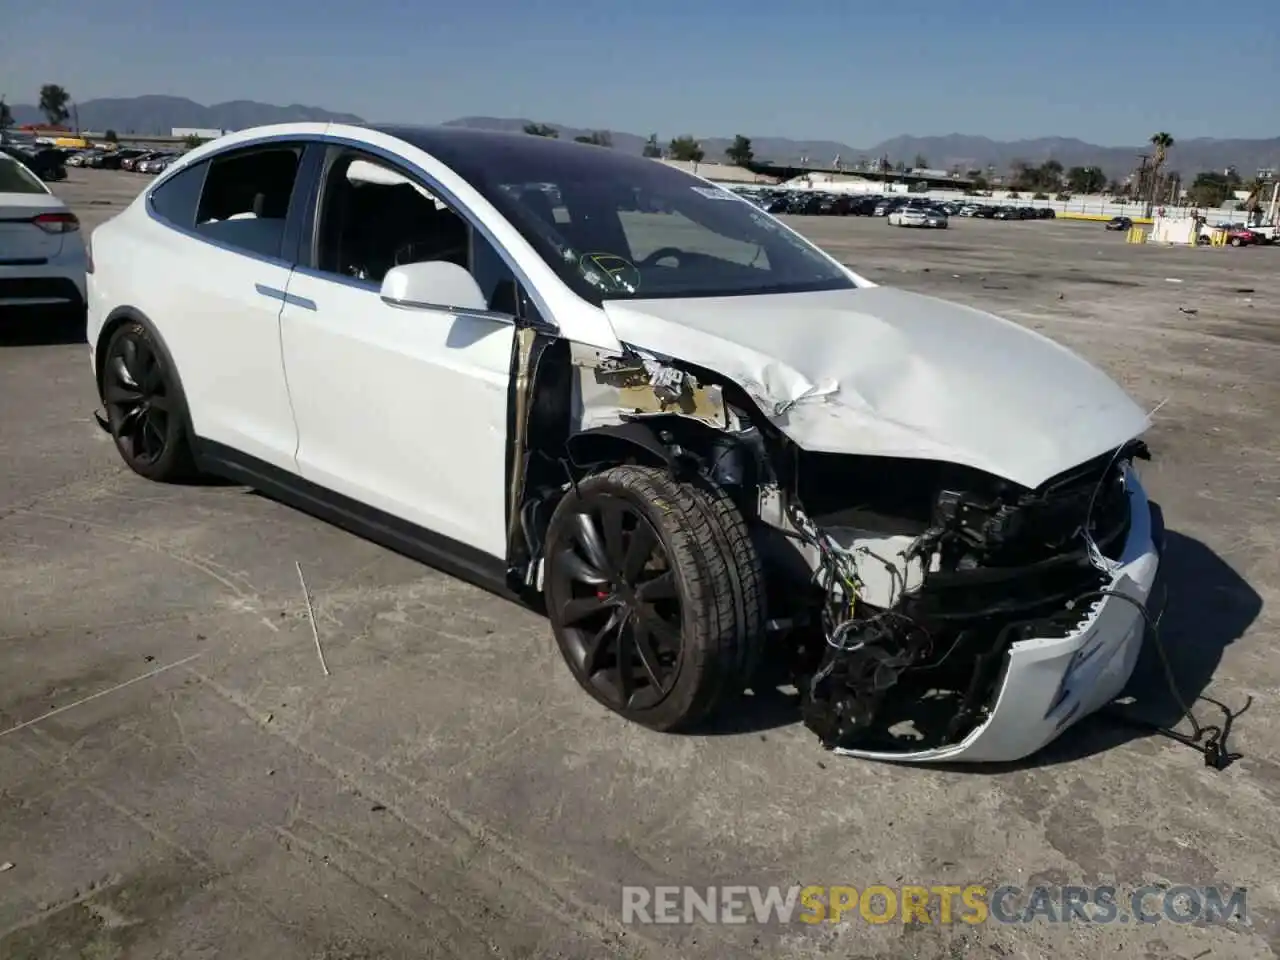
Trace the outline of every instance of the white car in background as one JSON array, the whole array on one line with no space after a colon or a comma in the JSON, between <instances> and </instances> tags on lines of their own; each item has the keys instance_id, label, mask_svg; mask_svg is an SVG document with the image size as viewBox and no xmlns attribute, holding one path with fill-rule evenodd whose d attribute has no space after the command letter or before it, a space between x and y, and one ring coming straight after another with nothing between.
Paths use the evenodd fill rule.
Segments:
<instances>
[{"instance_id":1,"label":"white car in background","mask_svg":"<svg viewBox=\"0 0 1280 960\"><path fill-rule=\"evenodd\" d=\"M948 218L946 214L933 208L906 206L898 209L888 215L887 222L891 226L945 229L948 225Z\"/></svg>"},{"instance_id":2,"label":"white car in background","mask_svg":"<svg viewBox=\"0 0 1280 960\"><path fill-rule=\"evenodd\" d=\"M871 283L750 203L707 181L637 156L552 139L457 128L367 127L318 123L243 130L184 155L91 238L89 343L104 425L130 469L160 482L202 471L235 479L393 548L546 611L563 657L581 688L618 714L661 731L692 728L759 683L766 648L790 661L805 722L828 747L856 756L905 761L1009 761L1029 754L1120 693L1137 659L1158 564L1159 522L1133 467L1149 417L1103 372L1037 333L987 313Z\"/></svg>"},{"instance_id":3,"label":"white car in background","mask_svg":"<svg viewBox=\"0 0 1280 960\"><path fill-rule=\"evenodd\" d=\"M56 195L28 168L12 156L0 152L0 322L14 310L22 308L54 308L72 318L83 314L85 302L86 256L78 219Z\"/></svg>"}]
</instances>

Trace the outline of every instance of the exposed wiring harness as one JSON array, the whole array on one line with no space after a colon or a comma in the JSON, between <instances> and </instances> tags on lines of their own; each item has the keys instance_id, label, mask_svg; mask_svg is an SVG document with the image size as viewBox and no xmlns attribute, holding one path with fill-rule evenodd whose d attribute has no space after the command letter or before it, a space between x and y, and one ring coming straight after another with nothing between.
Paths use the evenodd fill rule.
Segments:
<instances>
[{"instance_id":1,"label":"exposed wiring harness","mask_svg":"<svg viewBox=\"0 0 1280 960\"><path fill-rule=\"evenodd\" d=\"M1117 461L1132 444L1122 444L1114 450L1092 491L1087 505L1081 528L1081 534L1086 544L1089 558L1093 566L1101 572L1110 576L1115 574L1122 564L1106 556L1097 544L1092 532L1093 514L1098 494L1106 484ZM1166 404L1167 398L1156 405L1147 415L1148 420Z\"/></svg>"},{"instance_id":2,"label":"exposed wiring harness","mask_svg":"<svg viewBox=\"0 0 1280 960\"><path fill-rule=\"evenodd\" d=\"M824 593L822 616L823 633L830 645L838 627L853 617L859 582L852 560L827 535L823 534L791 499L787 498L785 508L788 518L800 540L815 548L819 555L818 583Z\"/></svg>"},{"instance_id":3,"label":"exposed wiring harness","mask_svg":"<svg viewBox=\"0 0 1280 960\"><path fill-rule=\"evenodd\" d=\"M1131 604L1140 612L1146 627L1146 634L1155 648L1168 689L1180 712L1179 721L1186 719L1192 727L1192 733L1188 735L1174 729L1136 718L1114 705L1106 710L1107 714L1126 724L1153 731L1197 750L1203 755L1206 766L1221 771L1243 756L1228 749L1228 741L1234 720L1245 713L1252 704L1252 697L1247 698L1244 707L1233 713L1224 703L1203 695L1197 697L1221 709L1224 717L1221 726L1200 723L1179 688L1172 665L1160 634L1159 623L1138 599L1114 589L1101 589L1081 595L1068 603L1068 609L1088 600L1116 597Z\"/></svg>"},{"instance_id":4,"label":"exposed wiring harness","mask_svg":"<svg viewBox=\"0 0 1280 960\"><path fill-rule=\"evenodd\" d=\"M1098 494L1108 481L1112 470L1125 447L1120 445L1113 452L1092 491L1087 505L1081 528L1081 534L1086 544L1088 554L1091 564L1101 572L1112 577L1122 564L1106 556L1097 544L1092 532L1093 514Z\"/></svg>"}]
</instances>

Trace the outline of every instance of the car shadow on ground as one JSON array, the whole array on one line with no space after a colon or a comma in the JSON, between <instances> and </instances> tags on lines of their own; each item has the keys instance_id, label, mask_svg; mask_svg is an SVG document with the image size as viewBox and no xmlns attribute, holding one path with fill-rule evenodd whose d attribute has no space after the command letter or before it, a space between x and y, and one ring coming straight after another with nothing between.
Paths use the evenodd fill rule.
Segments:
<instances>
[{"instance_id":1,"label":"car shadow on ground","mask_svg":"<svg viewBox=\"0 0 1280 960\"><path fill-rule=\"evenodd\" d=\"M1260 595L1207 545L1189 536L1170 531L1166 533L1161 575L1169 597L1159 626L1159 640L1167 654L1179 693L1172 692L1153 640L1149 638L1119 705L1083 720L1037 754L1012 764L938 765L942 768L991 774L1047 766L1086 758L1133 740L1158 735L1154 728L1172 727L1189 732L1178 697L1191 706L1200 723L1222 726L1223 710L1202 698L1227 646L1239 639L1263 609ZM714 719L700 733L712 736L762 732L800 722L799 696L773 687L773 673L734 709ZM1243 702L1225 704L1235 713L1245 706Z\"/></svg>"},{"instance_id":2,"label":"car shadow on ground","mask_svg":"<svg viewBox=\"0 0 1280 960\"><path fill-rule=\"evenodd\" d=\"M69 345L87 343L86 318L83 312L70 312L63 310L30 310L0 307L0 347L22 346Z\"/></svg>"}]
</instances>

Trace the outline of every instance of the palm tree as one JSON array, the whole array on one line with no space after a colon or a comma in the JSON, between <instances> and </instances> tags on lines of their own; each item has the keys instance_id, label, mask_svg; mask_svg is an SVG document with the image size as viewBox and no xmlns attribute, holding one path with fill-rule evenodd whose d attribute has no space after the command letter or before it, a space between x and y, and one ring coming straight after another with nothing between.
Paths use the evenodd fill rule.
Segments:
<instances>
[{"instance_id":1,"label":"palm tree","mask_svg":"<svg viewBox=\"0 0 1280 960\"><path fill-rule=\"evenodd\" d=\"M1154 148L1153 164L1150 174L1151 189L1148 195L1148 201L1147 216L1151 214L1151 204L1155 197L1155 188L1159 180L1162 167L1167 157L1168 151L1174 146L1175 141L1172 135L1166 132L1157 132L1150 137L1150 142Z\"/></svg>"},{"instance_id":2,"label":"palm tree","mask_svg":"<svg viewBox=\"0 0 1280 960\"><path fill-rule=\"evenodd\" d=\"M1157 170L1162 166L1166 159L1168 151L1175 145L1175 141L1172 135L1166 132L1159 132L1151 136L1150 142L1155 149L1154 161L1154 165Z\"/></svg>"}]
</instances>

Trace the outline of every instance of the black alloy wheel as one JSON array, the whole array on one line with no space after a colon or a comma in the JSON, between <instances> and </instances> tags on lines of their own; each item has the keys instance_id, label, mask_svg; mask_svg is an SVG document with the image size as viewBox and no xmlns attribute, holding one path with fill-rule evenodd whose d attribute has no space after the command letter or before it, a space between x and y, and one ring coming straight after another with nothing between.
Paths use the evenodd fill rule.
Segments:
<instances>
[{"instance_id":1,"label":"black alloy wheel","mask_svg":"<svg viewBox=\"0 0 1280 960\"><path fill-rule=\"evenodd\" d=\"M177 479L189 473L191 461L184 428L185 404L174 375L148 329L140 323L130 322L119 328L113 335L107 350L102 372L102 395L110 431L122 458L131 469L146 478L162 481Z\"/></svg>"},{"instance_id":2,"label":"black alloy wheel","mask_svg":"<svg viewBox=\"0 0 1280 960\"><path fill-rule=\"evenodd\" d=\"M622 464L584 478L564 495L552 516L545 540L544 599L558 646L577 682L597 701L626 718L656 730L673 731L694 727L744 690L761 659L765 620L763 571L743 517L728 495L712 486L678 481L662 468Z\"/></svg>"},{"instance_id":3,"label":"black alloy wheel","mask_svg":"<svg viewBox=\"0 0 1280 960\"><path fill-rule=\"evenodd\" d=\"M682 650L682 605L675 573L657 532L636 506L613 494L597 493L583 496L575 507L567 537L549 559L549 594L571 669L606 705L621 713L652 708L669 695L679 674Z\"/></svg>"}]
</instances>

